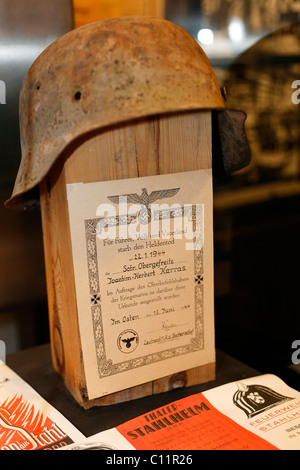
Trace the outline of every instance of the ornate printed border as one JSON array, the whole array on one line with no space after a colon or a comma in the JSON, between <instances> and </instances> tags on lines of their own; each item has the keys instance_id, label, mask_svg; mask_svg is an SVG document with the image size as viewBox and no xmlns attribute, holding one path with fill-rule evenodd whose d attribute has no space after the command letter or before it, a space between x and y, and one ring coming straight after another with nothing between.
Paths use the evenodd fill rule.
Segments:
<instances>
[{"instance_id":1,"label":"ornate printed border","mask_svg":"<svg viewBox=\"0 0 300 470\"><path fill-rule=\"evenodd\" d=\"M106 354L101 305L101 293L98 268L97 239L98 224L104 219L97 218L85 220L86 243L91 311L99 377L100 378L112 375L160 361L194 352L204 348L204 314L203 310L204 290L203 249L202 243L200 249L194 250L194 274L195 296L195 334L189 344L179 347L169 348L165 350L133 359L128 359L116 364L109 359ZM202 223L203 205L190 206L189 218L193 223L193 232L201 234L200 240L203 240L203 228ZM167 210L159 215L162 218L183 216L183 207L179 211L171 213ZM133 220L132 216L116 218L110 223L127 224Z\"/></svg>"}]
</instances>

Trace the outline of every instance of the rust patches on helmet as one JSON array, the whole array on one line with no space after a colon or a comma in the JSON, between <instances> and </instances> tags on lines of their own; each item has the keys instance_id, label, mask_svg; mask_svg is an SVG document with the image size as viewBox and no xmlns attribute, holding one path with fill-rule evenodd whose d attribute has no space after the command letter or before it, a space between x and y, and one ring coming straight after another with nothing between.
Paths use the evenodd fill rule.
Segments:
<instances>
[{"instance_id":1,"label":"rust patches on helmet","mask_svg":"<svg viewBox=\"0 0 300 470\"><path fill-rule=\"evenodd\" d=\"M30 191L40 183L54 163L68 146L82 135L113 125L158 114L200 109L224 109L224 103L215 74L206 56L199 45L188 33L178 26L164 19L143 16L114 18L82 26L62 36L46 48L31 67L24 81L20 96L20 132L22 157L12 196L6 203L6 207L26 207L26 200L31 197Z\"/></svg>"}]
</instances>

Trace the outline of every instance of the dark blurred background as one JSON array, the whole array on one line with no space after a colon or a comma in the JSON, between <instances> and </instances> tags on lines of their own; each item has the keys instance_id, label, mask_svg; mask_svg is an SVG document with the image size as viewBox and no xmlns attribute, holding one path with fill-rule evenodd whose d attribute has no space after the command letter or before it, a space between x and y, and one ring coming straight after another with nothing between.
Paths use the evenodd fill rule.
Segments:
<instances>
[{"instance_id":1,"label":"dark blurred background","mask_svg":"<svg viewBox=\"0 0 300 470\"><path fill-rule=\"evenodd\" d=\"M140 0L135 1L107 0L27 0L0 0L0 78L6 85L5 98L0 105L0 303L0 339L5 340L8 353L49 341L47 305L40 212L13 212L3 208L3 203L11 194L20 159L18 116L18 97L22 81L31 64L43 49L60 35L85 23L113 16L140 14L162 16L183 27L200 43L210 60L220 83L226 94L227 107L242 109L247 113L246 130L252 153L252 161L248 167L233 175L214 180L215 283L215 318L217 347L263 372L289 373L298 369L291 368L292 342L300 338L299 296L300 272L300 218L299 214L300 172L299 126L300 122L300 94L295 94L294 82L300 79L300 0L275 0L271 2L260 0Z\"/></svg>"}]
</instances>

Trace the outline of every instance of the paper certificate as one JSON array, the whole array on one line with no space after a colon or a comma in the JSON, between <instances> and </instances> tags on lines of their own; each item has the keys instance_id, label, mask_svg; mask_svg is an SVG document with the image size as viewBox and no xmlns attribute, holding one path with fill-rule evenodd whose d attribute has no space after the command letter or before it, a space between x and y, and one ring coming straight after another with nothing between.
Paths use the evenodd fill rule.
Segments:
<instances>
[{"instance_id":1,"label":"paper certificate","mask_svg":"<svg viewBox=\"0 0 300 470\"><path fill-rule=\"evenodd\" d=\"M114 181L67 185L69 212L80 332L88 392L90 399L157 379L184 370L214 361L213 287L212 226L212 179L211 170L200 171Z\"/></svg>"}]
</instances>

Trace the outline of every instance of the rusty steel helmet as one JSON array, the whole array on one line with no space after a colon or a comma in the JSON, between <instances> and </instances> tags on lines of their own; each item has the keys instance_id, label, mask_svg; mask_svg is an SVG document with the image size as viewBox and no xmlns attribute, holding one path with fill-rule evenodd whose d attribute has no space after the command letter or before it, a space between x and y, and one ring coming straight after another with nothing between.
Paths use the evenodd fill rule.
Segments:
<instances>
[{"instance_id":1,"label":"rusty steel helmet","mask_svg":"<svg viewBox=\"0 0 300 470\"><path fill-rule=\"evenodd\" d=\"M141 16L114 18L88 24L63 35L46 48L33 64L25 77L20 94L19 109L20 117L21 161L11 198L5 203L6 207L27 209L36 206L39 200L38 194L35 190L64 150L79 137L105 127L148 116L182 111L214 109L218 110L220 137L224 163L229 162L229 173L249 163L249 147L244 131L245 113L237 110L226 110L218 82L208 59L198 43L182 28L165 19Z\"/></svg>"}]
</instances>

